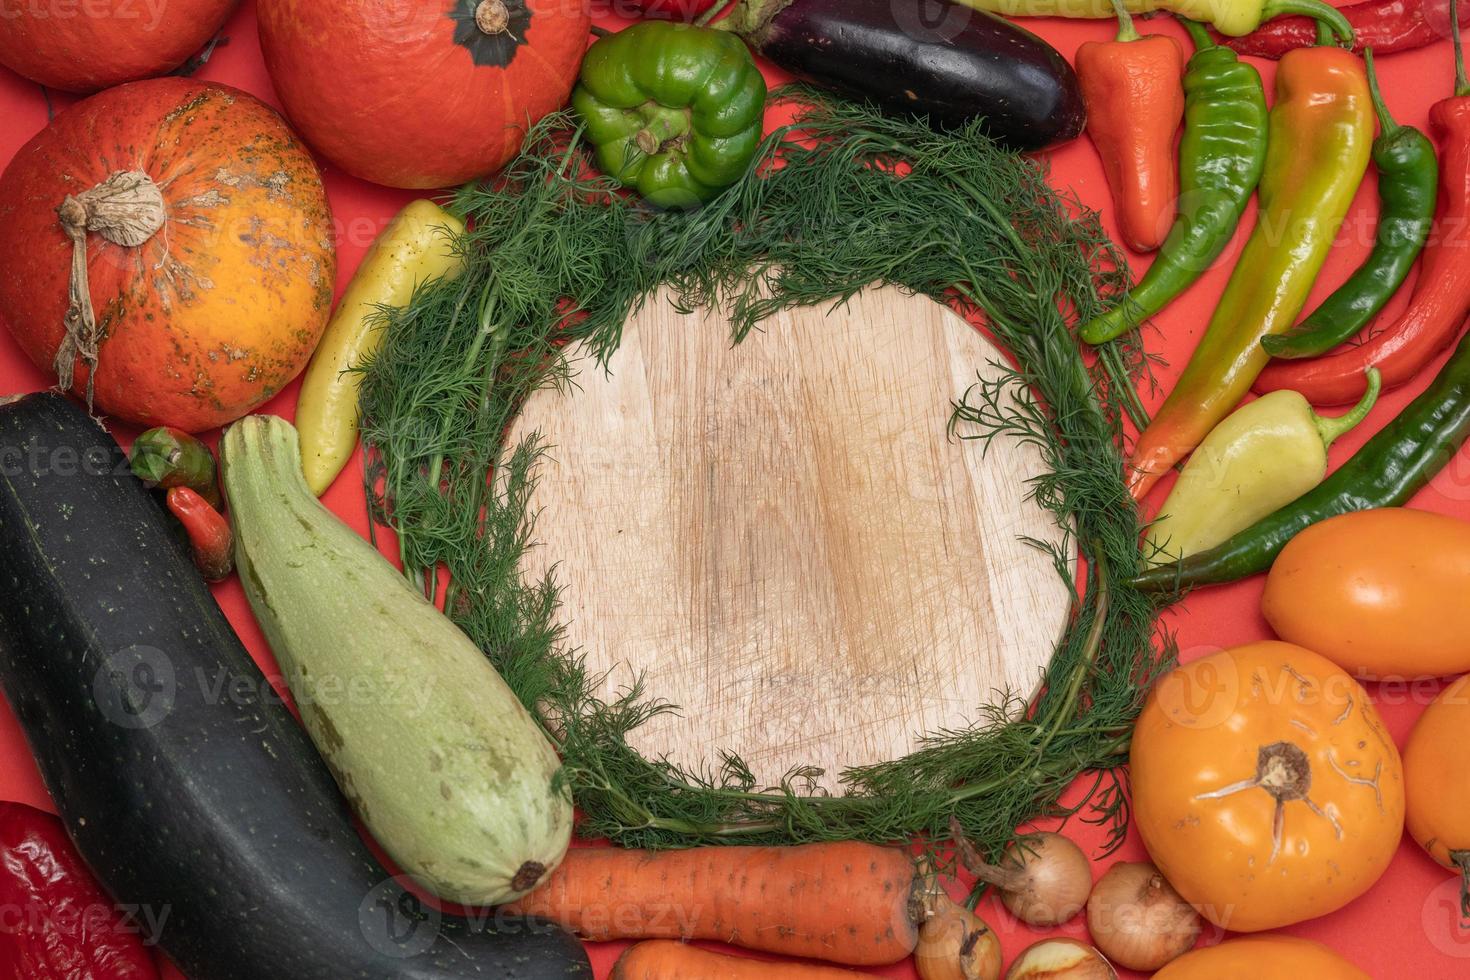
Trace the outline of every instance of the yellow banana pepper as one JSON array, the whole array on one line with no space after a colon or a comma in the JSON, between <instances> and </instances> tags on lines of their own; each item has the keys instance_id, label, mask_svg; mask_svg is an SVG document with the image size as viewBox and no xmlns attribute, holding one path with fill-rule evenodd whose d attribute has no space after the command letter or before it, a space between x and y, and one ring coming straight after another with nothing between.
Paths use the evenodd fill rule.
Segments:
<instances>
[{"instance_id":1,"label":"yellow banana pepper","mask_svg":"<svg viewBox=\"0 0 1470 980\"><path fill-rule=\"evenodd\" d=\"M435 278L455 278L462 272L464 264L455 244L466 228L460 219L429 200L415 200L394 217L368 250L342 297L305 374L298 399L296 417L306 478L311 491L320 497L337 477L356 447L359 423L358 400L359 375L353 370L375 351L382 335L374 315L381 306L406 306L418 285Z\"/></svg>"},{"instance_id":2,"label":"yellow banana pepper","mask_svg":"<svg viewBox=\"0 0 1470 980\"><path fill-rule=\"evenodd\" d=\"M1152 564L1162 564L1216 546L1316 487L1327 476L1328 450L1335 440L1361 422L1374 406L1382 383L1376 368L1367 372L1367 392L1355 408L1338 418L1317 416L1305 398L1295 391L1278 390L1254 400L1231 414L1210 433L1190 458L1162 508L1160 518L1149 527L1145 554Z\"/></svg>"}]
</instances>

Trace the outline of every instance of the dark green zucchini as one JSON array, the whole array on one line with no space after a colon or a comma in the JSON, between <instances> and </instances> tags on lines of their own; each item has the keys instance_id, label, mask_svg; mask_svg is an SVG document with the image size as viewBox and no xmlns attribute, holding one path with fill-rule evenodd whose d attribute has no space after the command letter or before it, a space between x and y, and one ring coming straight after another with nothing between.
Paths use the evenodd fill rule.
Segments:
<instances>
[{"instance_id":1,"label":"dark green zucchini","mask_svg":"<svg viewBox=\"0 0 1470 980\"><path fill-rule=\"evenodd\" d=\"M148 493L111 437L78 408L57 394L41 394L0 407L0 678L63 819L81 852L115 900L163 920L160 945L192 980L381 980L433 980L592 977L581 945L549 923L488 913L479 922L438 914L398 887L365 847L325 764L244 649Z\"/></svg>"}]
</instances>

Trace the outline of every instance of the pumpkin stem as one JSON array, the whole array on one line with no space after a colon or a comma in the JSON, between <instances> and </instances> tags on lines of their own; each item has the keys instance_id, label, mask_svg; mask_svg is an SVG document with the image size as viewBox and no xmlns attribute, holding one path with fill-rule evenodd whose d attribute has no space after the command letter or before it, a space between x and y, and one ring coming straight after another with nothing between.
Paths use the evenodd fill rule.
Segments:
<instances>
[{"instance_id":1,"label":"pumpkin stem","mask_svg":"<svg viewBox=\"0 0 1470 980\"><path fill-rule=\"evenodd\" d=\"M166 207L161 191L148 175L140 171L117 171L92 188L74 196L68 195L57 209L60 224L72 243L72 264L68 293L68 308L64 318L65 332L54 362L60 389L69 391L73 385L75 361L80 356L88 367L86 398L89 410L92 406L94 377L98 359L99 331L90 295L86 252L88 232L95 232L114 244L130 248L142 245L163 227L166 219Z\"/></svg>"},{"instance_id":2,"label":"pumpkin stem","mask_svg":"<svg viewBox=\"0 0 1470 980\"><path fill-rule=\"evenodd\" d=\"M510 14L504 0L481 0L476 7L474 16L476 25L484 34L492 36L505 33L509 30Z\"/></svg>"}]
</instances>

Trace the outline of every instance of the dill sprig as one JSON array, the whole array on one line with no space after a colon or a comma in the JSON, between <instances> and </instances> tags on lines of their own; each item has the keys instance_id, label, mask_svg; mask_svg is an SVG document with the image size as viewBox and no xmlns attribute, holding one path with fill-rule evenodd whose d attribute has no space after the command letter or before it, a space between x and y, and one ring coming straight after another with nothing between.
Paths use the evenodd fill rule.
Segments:
<instances>
[{"instance_id":1,"label":"dill sprig","mask_svg":"<svg viewBox=\"0 0 1470 980\"><path fill-rule=\"evenodd\" d=\"M1089 368L1068 325L1097 315L1127 284L1127 269L1092 213L1050 187L1043 165L995 146L974 127L946 134L802 87L780 93L796 106L796 120L767 137L749 174L710 205L690 212L651 211L595 174L570 114L554 115L533 127L523 152L496 181L461 188L453 205L471 220L465 276L423 287L404 309L389 311L386 339L362 380L363 433L372 516L397 534L404 568L433 598L446 574L445 611L478 643L558 746L566 781L582 812L581 832L630 846L669 847L711 842L788 843L843 839L883 842L946 838L953 818L973 841L998 849L1028 820L1086 809L1120 841L1128 810L1119 772L1147 685L1172 662L1172 643L1155 627L1156 600L1126 585L1140 567L1138 516L1123 483L1122 415L1141 413L1132 381L1146 363L1138 347L1114 347ZM662 712L678 710L638 684L610 699L559 628L555 575L526 582L519 566L536 533L529 502L541 449L534 438L504 446L504 434L519 405L537 388L569 383L565 344L582 341L604 362L617 348L625 320L659 287L671 288L680 307L717 306L730 318L737 341L783 308L840 303L872 284L892 285L976 315L1014 362L999 380L979 381L954 406L949 431L965 439L1019 438L1040 448L1047 466L1027 490L1064 532L1061 544L1032 543L1050 550L1058 572L1072 585L1080 552L1087 581L1034 699L1003 693L972 728L931 733L908 757L841 773L841 793L822 792L814 769L796 769L774 787L762 786L734 753L692 769L633 751L627 735ZM1089 770L1098 773L1084 802L1063 810L1061 794Z\"/></svg>"}]
</instances>

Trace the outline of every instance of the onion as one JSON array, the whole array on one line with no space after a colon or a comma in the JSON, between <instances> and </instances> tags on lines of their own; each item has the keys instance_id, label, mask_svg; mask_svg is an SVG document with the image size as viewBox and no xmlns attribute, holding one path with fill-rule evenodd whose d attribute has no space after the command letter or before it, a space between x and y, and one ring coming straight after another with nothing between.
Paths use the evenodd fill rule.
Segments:
<instances>
[{"instance_id":1,"label":"onion","mask_svg":"<svg viewBox=\"0 0 1470 980\"><path fill-rule=\"evenodd\" d=\"M1015 961L1006 975L1006 980L1118 980L1116 972L1105 957L1095 948L1074 939L1057 938L1040 941L1027 948Z\"/></svg>"},{"instance_id":2,"label":"onion","mask_svg":"<svg viewBox=\"0 0 1470 980\"><path fill-rule=\"evenodd\" d=\"M953 901L935 887L926 900L926 920L920 931L918 944L914 953L915 965L921 980L1000 980L1003 961L1001 947L997 936L978 915Z\"/></svg>"},{"instance_id":3,"label":"onion","mask_svg":"<svg viewBox=\"0 0 1470 980\"><path fill-rule=\"evenodd\" d=\"M1092 888L1091 866L1086 856L1070 839L1055 833L1040 833L1021 838L1009 844L999 866L986 863L960 830L956 821L952 823L952 831L963 863L977 878L999 889L1003 904L1016 917L1027 924L1048 927L1064 923L1079 913L1086 904Z\"/></svg>"},{"instance_id":4,"label":"onion","mask_svg":"<svg viewBox=\"0 0 1470 980\"><path fill-rule=\"evenodd\" d=\"M1092 939L1111 961L1125 968L1147 972L1155 971L1193 947L1201 929L1200 916L1176 891L1153 864L1120 862L1109 869L1097 883L1087 904L1087 923Z\"/></svg>"}]
</instances>

